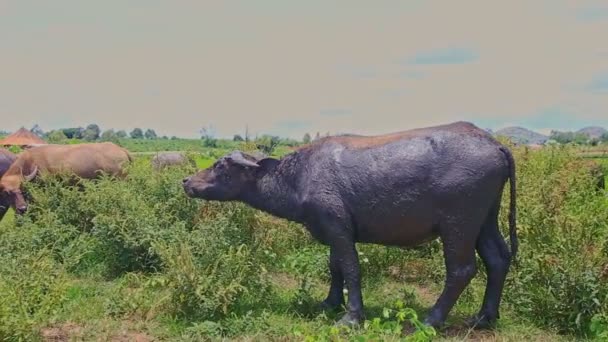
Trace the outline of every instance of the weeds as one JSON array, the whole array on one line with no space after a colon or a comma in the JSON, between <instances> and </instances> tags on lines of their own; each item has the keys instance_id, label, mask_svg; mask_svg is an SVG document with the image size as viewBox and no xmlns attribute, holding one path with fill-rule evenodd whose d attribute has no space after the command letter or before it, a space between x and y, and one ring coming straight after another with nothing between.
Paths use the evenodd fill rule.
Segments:
<instances>
[{"instance_id":1,"label":"weeds","mask_svg":"<svg viewBox=\"0 0 608 342\"><path fill-rule=\"evenodd\" d=\"M96 328L110 336L107 326L121 326L127 322L142 322L155 329L147 332L168 339L200 341L238 338L325 341L350 340L391 340L426 341L443 335L423 326L413 308L422 314L413 283L441 287L445 278L441 244L438 240L410 250L371 245L357 245L366 294L368 313L376 315L357 329L343 330L332 327L338 314L320 312L318 305L328 290L328 248L313 241L303 227L270 216L236 203L215 203L193 200L184 195L180 180L195 170L190 165L153 172L146 158L137 158L126 180L103 179L72 184L69 179L49 178L28 186L28 191L35 200L26 216L13 219L10 214L0 225L0 340L18 341L40 339L40 328L74 320L83 325L87 336L93 336ZM520 238L520 264L511 268L503 297L501 328L520 321L576 338L608 338L608 201L605 192L597 191L593 176L571 148L550 147L540 151L515 150L518 180L518 230ZM480 279L475 280L459 301L472 311L479 307L484 286L484 268L480 267ZM273 272L289 278L289 287L269 282ZM504 204L500 219L502 227L506 227L508 207ZM379 296L388 281L398 289ZM86 295L75 285L86 281ZM204 158L214 158L222 152L213 150Z\"/></svg>"}]
</instances>

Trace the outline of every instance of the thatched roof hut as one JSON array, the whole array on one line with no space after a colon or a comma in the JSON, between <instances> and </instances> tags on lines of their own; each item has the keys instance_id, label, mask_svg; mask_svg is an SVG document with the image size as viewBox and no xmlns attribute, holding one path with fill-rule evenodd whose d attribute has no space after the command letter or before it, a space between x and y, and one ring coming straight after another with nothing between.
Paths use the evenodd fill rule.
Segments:
<instances>
[{"instance_id":1,"label":"thatched roof hut","mask_svg":"<svg viewBox=\"0 0 608 342\"><path fill-rule=\"evenodd\" d=\"M17 146L26 147L41 145L46 145L47 143L42 139L33 133L26 129L22 127L22 128L6 137L0 140L0 146Z\"/></svg>"}]
</instances>

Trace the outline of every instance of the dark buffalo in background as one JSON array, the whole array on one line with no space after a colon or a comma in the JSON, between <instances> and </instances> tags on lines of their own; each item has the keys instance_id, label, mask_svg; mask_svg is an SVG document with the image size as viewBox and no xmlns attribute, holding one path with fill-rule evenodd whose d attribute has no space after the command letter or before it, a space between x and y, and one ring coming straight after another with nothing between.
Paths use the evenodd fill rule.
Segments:
<instances>
[{"instance_id":1,"label":"dark buffalo in background","mask_svg":"<svg viewBox=\"0 0 608 342\"><path fill-rule=\"evenodd\" d=\"M0 148L0 178L3 176L17 157L16 155L7 150ZM1 222L7 211L10 206L10 202L8 197L6 193L0 191L0 220Z\"/></svg>"},{"instance_id":2,"label":"dark buffalo in background","mask_svg":"<svg viewBox=\"0 0 608 342\"><path fill-rule=\"evenodd\" d=\"M416 246L438 237L442 240L447 275L443 291L424 322L437 328L443 324L456 301L476 273L476 250L487 269L487 285L481 310L470 323L478 327L491 326L499 317L499 307L506 275L517 250L515 190L515 165L511 152L486 132L469 123L459 122L450 124L373 137L351 136L328 137L287 155L279 160L270 158L258 159L237 151L220 159L211 167L183 180L184 191L191 197L220 201L241 201L266 212L305 225L314 238L330 247L329 267L331 278L329 293L323 304L327 309L344 305L343 286L348 288L347 312L337 324L358 324L364 319L360 280L360 269L355 242L407 247ZM498 219L503 188L509 179L511 199L509 221L511 252L499 231Z\"/></svg>"},{"instance_id":3,"label":"dark buffalo in background","mask_svg":"<svg viewBox=\"0 0 608 342\"><path fill-rule=\"evenodd\" d=\"M196 167L196 163L188 158L185 154L177 152L166 152L162 153L158 153L152 158L151 163L155 170L161 170L168 167L172 166L176 166L185 165L189 164Z\"/></svg>"},{"instance_id":4,"label":"dark buffalo in background","mask_svg":"<svg viewBox=\"0 0 608 342\"><path fill-rule=\"evenodd\" d=\"M132 159L127 150L111 142L91 143L68 145L47 145L30 148L18 155L16 159L0 179L0 190L18 214L24 214L28 205L22 189L23 182L33 180L40 173L55 174L68 173L78 178L93 179L104 173L121 177L125 175L124 168Z\"/></svg>"}]
</instances>

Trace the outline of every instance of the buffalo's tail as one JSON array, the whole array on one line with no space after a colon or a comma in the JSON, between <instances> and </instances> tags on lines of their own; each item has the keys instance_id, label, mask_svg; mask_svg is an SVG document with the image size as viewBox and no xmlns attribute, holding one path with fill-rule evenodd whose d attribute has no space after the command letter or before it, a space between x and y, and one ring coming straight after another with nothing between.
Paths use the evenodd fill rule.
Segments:
<instances>
[{"instance_id":1,"label":"buffalo's tail","mask_svg":"<svg viewBox=\"0 0 608 342\"><path fill-rule=\"evenodd\" d=\"M516 229L516 171L515 162L512 154L510 150L505 147L500 147L501 151L503 152L507 159L509 166L510 195L509 220L509 233L511 245L511 252L514 263L516 261L516 257L518 250L518 241Z\"/></svg>"}]
</instances>

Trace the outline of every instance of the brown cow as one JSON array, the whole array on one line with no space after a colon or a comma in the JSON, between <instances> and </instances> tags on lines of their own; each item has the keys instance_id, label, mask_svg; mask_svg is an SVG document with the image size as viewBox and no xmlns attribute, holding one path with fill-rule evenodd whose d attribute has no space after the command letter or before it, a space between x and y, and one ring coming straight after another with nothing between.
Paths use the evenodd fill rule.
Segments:
<instances>
[{"instance_id":1,"label":"brown cow","mask_svg":"<svg viewBox=\"0 0 608 342\"><path fill-rule=\"evenodd\" d=\"M7 150L0 148L0 179L5 172L6 172L17 157L16 155ZM0 222L7 211L10 204L8 200L8 197L3 194L5 193L0 192Z\"/></svg>"},{"instance_id":2,"label":"brown cow","mask_svg":"<svg viewBox=\"0 0 608 342\"><path fill-rule=\"evenodd\" d=\"M92 143L72 145L47 145L31 148L20 154L0 180L0 189L18 214L23 214L28 208L21 189L23 180L29 181L35 178L37 174L42 173L52 174L69 173L84 179L94 179L104 173L120 177L124 176L123 166L132 160L127 150L109 142L103 143Z\"/></svg>"}]
</instances>

